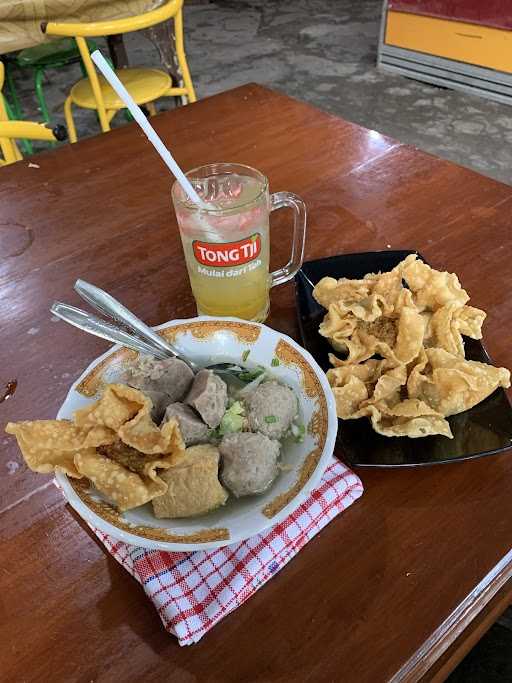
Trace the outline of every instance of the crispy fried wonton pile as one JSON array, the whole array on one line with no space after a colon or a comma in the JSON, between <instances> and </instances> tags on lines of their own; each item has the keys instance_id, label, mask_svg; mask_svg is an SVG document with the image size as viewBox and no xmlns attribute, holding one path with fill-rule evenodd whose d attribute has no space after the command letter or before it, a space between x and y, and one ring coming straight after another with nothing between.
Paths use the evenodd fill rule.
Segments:
<instances>
[{"instance_id":1,"label":"crispy fried wonton pile","mask_svg":"<svg viewBox=\"0 0 512 683\"><path fill-rule=\"evenodd\" d=\"M48 420L13 423L7 424L6 431L16 436L20 449L29 468L37 472L47 473L59 470L74 478L87 477L97 489L106 495L123 511L139 506L167 492L169 484L160 477L162 471L178 465L185 459L185 447L176 420L169 420L160 428L153 423L150 415L152 407L151 400L138 390L121 384L112 384L107 386L103 395L98 401L74 413L73 421L61 420Z\"/></svg>"},{"instance_id":2,"label":"crispy fried wonton pile","mask_svg":"<svg viewBox=\"0 0 512 683\"><path fill-rule=\"evenodd\" d=\"M366 275L362 280L323 278L314 289L313 296L328 312L320 326L319 333L327 338L334 349L344 355L343 360L330 353L332 368L326 372L336 400L338 416L343 419L352 419L368 416L377 432L386 436L420 437L436 434L453 437L446 417L469 409L491 394L496 388L510 386L509 370L465 359L463 335L477 339L482 339L481 328L486 315L483 311L468 305L469 297L455 274L434 270L411 254L390 272Z\"/></svg>"}]
</instances>

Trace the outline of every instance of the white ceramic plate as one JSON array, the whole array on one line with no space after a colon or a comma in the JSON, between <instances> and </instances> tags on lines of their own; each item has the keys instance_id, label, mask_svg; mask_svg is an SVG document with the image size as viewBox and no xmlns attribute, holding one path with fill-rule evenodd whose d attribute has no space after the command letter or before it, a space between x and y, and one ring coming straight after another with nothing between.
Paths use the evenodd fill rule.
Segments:
<instances>
[{"instance_id":1,"label":"white ceramic plate","mask_svg":"<svg viewBox=\"0 0 512 683\"><path fill-rule=\"evenodd\" d=\"M91 525L124 542L142 547L170 551L185 551L215 548L242 541L283 520L299 506L318 483L332 455L337 429L337 420L334 398L324 374L311 355L290 338L264 325L228 318L201 317L185 320L175 320L155 328L178 348L194 360L207 364L226 361L241 362L243 352L250 351L246 364L267 366L276 378L292 387L298 395L304 421L307 426L305 440L300 444L291 443L284 448L282 462L292 468L281 473L268 491L261 495L237 499L231 495L226 505L209 514L192 518L163 520L153 517L151 503L121 514L86 480L72 479L61 473L55 475L69 503ZM97 399L102 386L106 383L118 381L127 363L137 355L133 352L116 346L92 362L72 386L58 414L58 419L70 419L74 411ZM272 360L277 358L280 364L271 368Z\"/></svg>"}]
</instances>

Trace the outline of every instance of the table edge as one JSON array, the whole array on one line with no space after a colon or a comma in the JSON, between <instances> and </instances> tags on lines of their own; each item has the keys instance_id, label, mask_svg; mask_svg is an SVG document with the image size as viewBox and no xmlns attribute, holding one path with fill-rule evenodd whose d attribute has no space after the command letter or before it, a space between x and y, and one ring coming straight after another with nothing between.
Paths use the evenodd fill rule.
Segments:
<instances>
[{"instance_id":1,"label":"table edge","mask_svg":"<svg viewBox=\"0 0 512 683\"><path fill-rule=\"evenodd\" d=\"M486 606L498 592L512 577L512 548L502 559L482 580L435 631L432 635L402 667L402 668L389 679L389 683L416 683L427 673L430 668L445 652Z\"/></svg>"}]
</instances>

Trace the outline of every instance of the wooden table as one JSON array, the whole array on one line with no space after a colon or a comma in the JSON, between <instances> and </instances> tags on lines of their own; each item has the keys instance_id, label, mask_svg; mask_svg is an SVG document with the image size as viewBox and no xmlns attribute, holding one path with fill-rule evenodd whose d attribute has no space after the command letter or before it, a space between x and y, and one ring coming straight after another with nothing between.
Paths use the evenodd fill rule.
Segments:
<instances>
[{"instance_id":1,"label":"wooden table","mask_svg":"<svg viewBox=\"0 0 512 683\"><path fill-rule=\"evenodd\" d=\"M27 472L12 441L0 435L1 460L0 670L7 681L280 681L330 681L357 682L440 680L507 605L512 595L512 459L508 454L460 464L397 471L360 469L366 491L362 499L334 521L258 594L211 631L199 644L183 649L162 628L157 615L134 580L110 558L66 505L48 477ZM155 118L156 126L184 168L220 160L248 163L269 175L272 191L291 190L305 198L309 211L306 259L366 249L418 248L434 266L456 271L473 296L473 303L487 310L486 342L497 364L512 366L509 326L512 310L507 277L511 270L511 188L258 86L249 85ZM34 158L37 168L24 161L0 171L0 259L1 381L18 378L17 394L0 406L0 421L54 417L73 378L107 345L52 319L47 311L54 298L81 304L72 291L73 280L82 276L110 291L152 324L195 314L170 201L170 176L135 125L129 126ZM298 337L292 284L273 290L270 325ZM286 260L288 215L280 215L273 224L273 266Z\"/></svg>"}]
</instances>

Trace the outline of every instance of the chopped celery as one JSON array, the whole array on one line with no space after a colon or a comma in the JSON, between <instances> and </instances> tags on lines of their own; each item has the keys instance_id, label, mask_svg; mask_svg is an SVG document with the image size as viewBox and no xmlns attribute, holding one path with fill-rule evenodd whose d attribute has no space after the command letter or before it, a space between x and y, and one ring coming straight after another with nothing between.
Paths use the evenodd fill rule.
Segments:
<instances>
[{"instance_id":1,"label":"chopped celery","mask_svg":"<svg viewBox=\"0 0 512 683\"><path fill-rule=\"evenodd\" d=\"M239 379L244 382L250 382L260 376L265 372L265 368L261 366L256 366L258 367L252 369L248 368L243 369L238 375Z\"/></svg>"},{"instance_id":2,"label":"chopped celery","mask_svg":"<svg viewBox=\"0 0 512 683\"><path fill-rule=\"evenodd\" d=\"M241 402L235 401L225 412L218 429L218 432L220 436L230 433L238 432L242 430L244 425L245 415L244 407Z\"/></svg>"}]
</instances>

